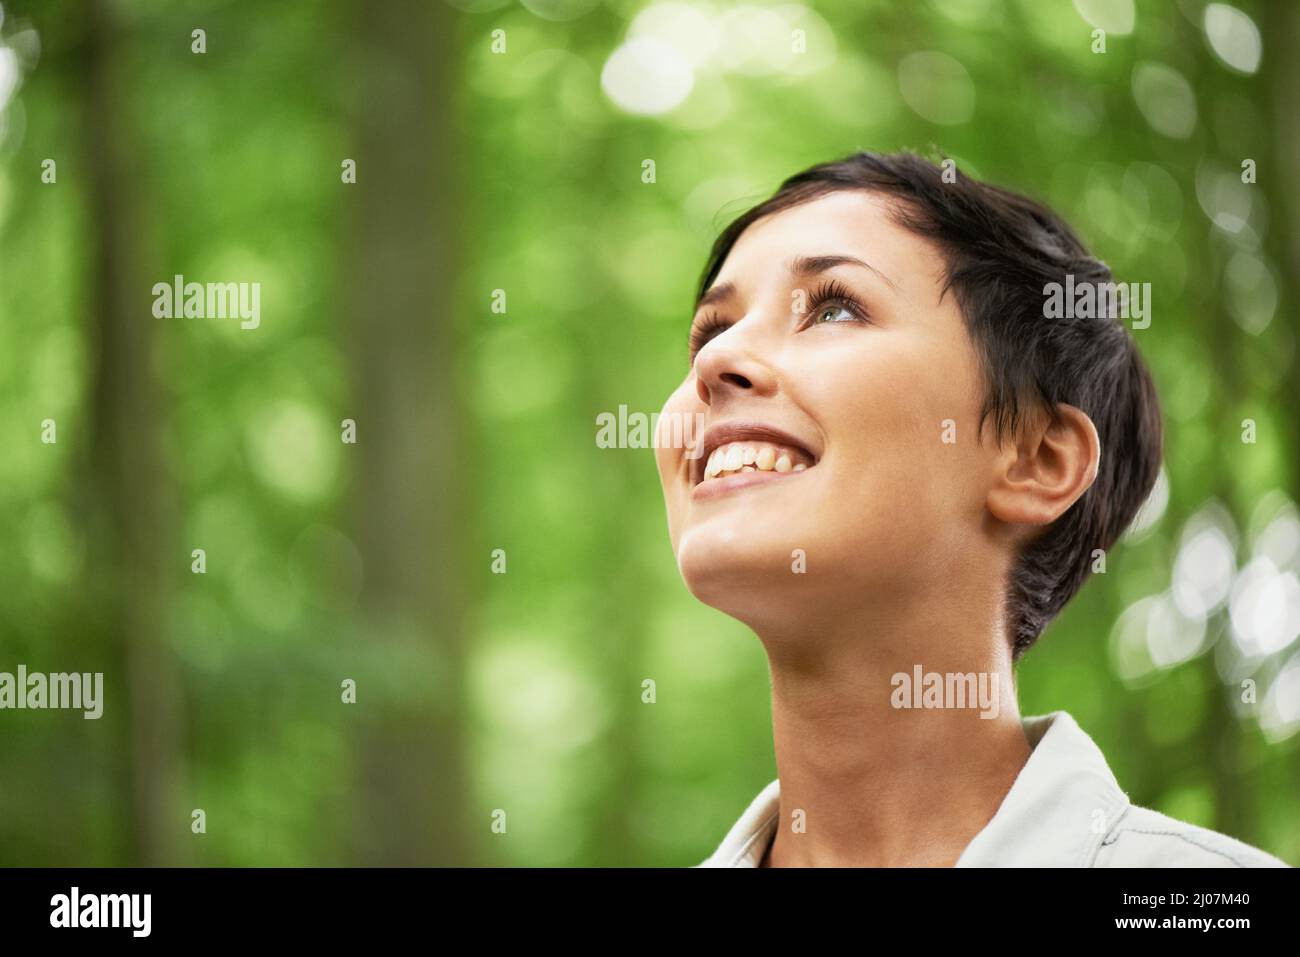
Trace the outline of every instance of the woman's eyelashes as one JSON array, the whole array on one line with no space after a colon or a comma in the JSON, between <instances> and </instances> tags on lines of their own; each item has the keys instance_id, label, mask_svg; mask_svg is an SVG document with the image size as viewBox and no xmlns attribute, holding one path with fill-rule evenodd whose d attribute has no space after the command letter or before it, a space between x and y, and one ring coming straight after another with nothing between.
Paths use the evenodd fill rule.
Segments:
<instances>
[{"instance_id":1,"label":"woman's eyelashes","mask_svg":"<svg viewBox=\"0 0 1300 957\"><path fill-rule=\"evenodd\" d=\"M843 322L868 322L867 311L861 302L840 282L833 280L823 282L813 293L812 300L803 322L799 327L800 331L822 321ZM843 315L848 317L826 320L827 315Z\"/></svg>"},{"instance_id":2,"label":"woman's eyelashes","mask_svg":"<svg viewBox=\"0 0 1300 957\"><path fill-rule=\"evenodd\" d=\"M692 364L701 348L716 335L729 326L714 312L710 312L698 321L692 324L689 340L689 350L690 360Z\"/></svg>"},{"instance_id":3,"label":"woman's eyelashes","mask_svg":"<svg viewBox=\"0 0 1300 957\"><path fill-rule=\"evenodd\" d=\"M813 292L808 307L795 331L799 331L824 322L854 322L865 323L869 321L868 311L846 286L834 279L822 282ZM731 325L714 312L709 312L695 322L690 329L689 346L690 361L692 365L698 353L706 343Z\"/></svg>"}]
</instances>

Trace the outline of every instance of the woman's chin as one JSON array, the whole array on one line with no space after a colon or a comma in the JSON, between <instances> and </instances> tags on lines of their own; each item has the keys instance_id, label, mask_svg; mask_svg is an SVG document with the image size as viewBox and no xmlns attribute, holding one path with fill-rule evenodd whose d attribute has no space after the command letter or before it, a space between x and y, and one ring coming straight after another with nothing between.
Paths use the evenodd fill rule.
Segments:
<instances>
[{"instance_id":1,"label":"woman's chin","mask_svg":"<svg viewBox=\"0 0 1300 957\"><path fill-rule=\"evenodd\" d=\"M773 543L770 547L761 547L751 539L741 542L735 541L701 540L703 536L685 537L678 550L678 567L688 589L701 602L747 623L766 605L786 591L796 580L798 556L791 556L791 549Z\"/></svg>"}]
</instances>

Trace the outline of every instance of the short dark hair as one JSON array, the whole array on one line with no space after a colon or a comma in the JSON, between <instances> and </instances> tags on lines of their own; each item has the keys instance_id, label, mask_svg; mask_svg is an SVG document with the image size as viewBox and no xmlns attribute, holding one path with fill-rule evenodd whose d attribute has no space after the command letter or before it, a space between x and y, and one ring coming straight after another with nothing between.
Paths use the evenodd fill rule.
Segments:
<instances>
[{"instance_id":1,"label":"short dark hair","mask_svg":"<svg viewBox=\"0 0 1300 957\"><path fill-rule=\"evenodd\" d=\"M1024 196L965 176L952 162L939 166L912 153L880 154L862 151L833 162L816 165L786 179L773 196L734 219L714 241L697 293L707 292L741 233L759 218L839 190L863 190L893 198L892 215L899 224L936 244L946 260L943 294L953 291L980 360L987 390L978 427L992 416L998 441L1017 431L1028 408L1040 408L1055 420L1057 403L1068 403L1086 412L1097 428L1102 452L1094 484L1064 514L1022 547L1009 579L1006 600L1006 633L1017 662L1089 577L1095 548L1108 550L1134 518L1156 481L1162 458L1163 431L1159 404L1152 380L1131 336L1119 319L1114 298L1087 317L1046 318L1046 290L1049 283L1111 283L1110 268L1089 253L1068 225L1050 209Z\"/></svg>"}]
</instances>

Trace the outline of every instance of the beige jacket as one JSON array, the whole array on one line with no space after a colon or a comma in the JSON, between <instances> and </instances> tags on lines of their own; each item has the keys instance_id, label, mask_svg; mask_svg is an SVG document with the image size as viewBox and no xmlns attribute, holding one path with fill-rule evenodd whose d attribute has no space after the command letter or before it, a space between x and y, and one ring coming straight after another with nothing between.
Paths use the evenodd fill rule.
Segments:
<instances>
[{"instance_id":1,"label":"beige jacket","mask_svg":"<svg viewBox=\"0 0 1300 957\"><path fill-rule=\"evenodd\" d=\"M1021 720L1033 751L995 815L972 840L954 865L960 867L1290 867L1280 859L1231 837L1132 804L1119 786L1098 747L1067 712L1061 711ZM712 855L696 867L757 867L775 833L779 808L779 779L769 783L750 804Z\"/></svg>"}]
</instances>

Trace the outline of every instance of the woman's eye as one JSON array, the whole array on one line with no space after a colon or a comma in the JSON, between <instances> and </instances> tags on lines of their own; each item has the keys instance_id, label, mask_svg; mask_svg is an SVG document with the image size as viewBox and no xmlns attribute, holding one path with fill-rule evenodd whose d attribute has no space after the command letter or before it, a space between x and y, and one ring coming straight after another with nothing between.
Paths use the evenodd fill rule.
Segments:
<instances>
[{"instance_id":1,"label":"woman's eye","mask_svg":"<svg viewBox=\"0 0 1300 957\"><path fill-rule=\"evenodd\" d=\"M849 309L841 305L830 304L819 307L814 314L814 322L828 322L857 321L857 315Z\"/></svg>"},{"instance_id":2,"label":"woman's eye","mask_svg":"<svg viewBox=\"0 0 1300 957\"><path fill-rule=\"evenodd\" d=\"M833 280L823 284L813 291L811 307L803 324L802 328L825 323L862 323L868 318L867 310L843 283Z\"/></svg>"},{"instance_id":3,"label":"woman's eye","mask_svg":"<svg viewBox=\"0 0 1300 957\"><path fill-rule=\"evenodd\" d=\"M692 365L697 354L707 342L726 329L727 325L718 318L716 314L711 314L700 323L692 327L689 338L689 361Z\"/></svg>"}]
</instances>

